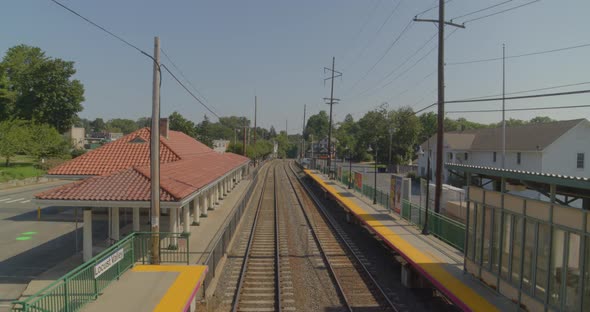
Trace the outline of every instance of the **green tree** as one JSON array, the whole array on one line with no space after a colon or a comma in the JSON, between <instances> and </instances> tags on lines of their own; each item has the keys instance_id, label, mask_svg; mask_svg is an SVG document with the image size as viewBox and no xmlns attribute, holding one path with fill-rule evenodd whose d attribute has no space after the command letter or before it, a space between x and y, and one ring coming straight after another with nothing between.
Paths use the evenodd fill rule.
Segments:
<instances>
[{"instance_id":1,"label":"green tree","mask_svg":"<svg viewBox=\"0 0 590 312\"><path fill-rule=\"evenodd\" d=\"M32 139L29 148L29 153L39 159L64 155L68 153L71 146L71 142L67 142L62 135L60 135L56 129L47 124L41 124L37 125L30 125L30 134Z\"/></svg>"},{"instance_id":2,"label":"green tree","mask_svg":"<svg viewBox=\"0 0 590 312\"><path fill-rule=\"evenodd\" d=\"M124 134L128 134L138 129L137 125L134 120L128 119L122 119L116 118L118 119L113 119L109 120L106 124L106 128L111 132L116 132L118 131L113 131L111 130L119 129L120 131L117 132L122 132Z\"/></svg>"},{"instance_id":3,"label":"green tree","mask_svg":"<svg viewBox=\"0 0 590 312\"><path fill-rule=\"evenodd\" d=\"M533 118L528 122L531 123L543 123L554 122L555 120L549 117L545 116L538 116Z\"/></svg>"},{"instance_id":4,"label":"green tree","mask_svg":"<svg viewBox=\"0 0 590 312\"><path fill-rule=\"evenodd\" d=\"M151 127L151 117L141 117L137 119L136 124L138 128Z\"/></svg>"},{"instance_id":5,"label":"green tree","mask_svg":"<svg viewBox=\"0 0 590 312\"><path fill-rule=\"evenodd\" d=\"M341 156L348 157L349 151L346 149L350 149L350 153L352 154L353 158L357 158L354 154L354 150L357 143L358 126L351 115L347 114L343 122L339 123L338 128L335 132L335 136L337 140L336 149L336 154Z\"/></svg>"},{"instance_id":6,"label":"green tree","mask_svg":"<svg viewBox=\"0 0 590 312\"><path fill-rule=\"evenodd\" d=\"M74 123L76 115L83 109L81 104L84 100L84 88L80 81L71 78L75 74L74 63L57 58L47 57L40 48L23 45L19 45L9 49L3 59L0 68L9 81L10 90L16 93L15 105L11 106L10 116L17 118L43 123L48 123L62 133L68 130Z\"/></svg>"},{"instance_id":7,"label":"green tree","mask_svg":"<svg viewBox=\"0 0 590 312\"><path fill-rule=\"evenodd\" d=\"M357 137L357 143L355 147L355 154L359 158L364 159L367 155L367 150L370 145L373 150L377 147L377 154L378 158L381 162L386 161L388 156L387 149L389 145L389 130L391 127L387 111L383 106L375 110L367 112L358 122L358 127L359 129Z\"/></svg>"},{"instance_id":8,"label":"green tree","mask_svg":"<svg viewBox=\"0 0 590 312\"><path fill-rule=\"evenodd\" d=\"M24 154L30 151L30 146L32 141L30 128L27 121L19 120L6 120L1 122L0 123L0 156L5 159L6 166L10 166L10 159L18 154Z\"/></svg>"},{"instance_id":9,"label":"green tree","mask_svg":"<svg viewBox=\"0 0 590 312\"><path fill-rule=\"evenodd\" d=\"M96 132L104 132L106 129L106 124L102 118L96 118L94 121L90 122L90 125L93 131Z\"/></svg>"},{"instance_id":10,"label":"green tree","mask_svg":"<svg viewBox=\"0 0 590 312\"><path fill-rule=\"evenodd\" d=\"M418 117L421 125L421 130L419 135L419 139L420 143L425 141L437 132L437 114L433 112L429 112L423 114Z\"/></svg>"},{"instance_id":11,"label":"green tree","mask_svg":"<svg viewBox=\"0 0 590 312\"><path fill-rule=\"evenodd\" d=\"M197 135L195 124L191 121L185 118L179 113L175 111L169 117L169 124L170 130L180 131L192 137L196 137Z\"/></svg>"},{"instance_id":12,"label":"green tree","mask_svg":"<svg viewBox=\"0 0 590 312\"><path fill-rule=\"evenodd\" d=\"M419 138L421 131L421 124L419 119L411 108L406 106L393 111L389 112L389 116L391 121L393 131L392 134L392 143L391 152L393 157L392 162L395 164L404 164L413 159L415 155L414 146L420 143Z\"/></svg>"},{"instance_id":13,"label":"green tree","mask_svg":"<svg viewBox=\"0 0 590 312\"><path fill-rule=\"evenodd\" d=\"M328 135L329 125L329 118L326 112L322 110L317 114L310 116L306 123L306 127L304 133L304 137L307 141L309 138L311 134L316 141L325 137Z\"/></svg>"},{"instance_id":14,"label":"green tree","mask_svg":"<svg viewBox=\"0 0 590 312\"><path fill-rule=\"evenodd\" d=\"M16 92L11 90L8 79L4 71L0 69L0 121L5 120L11 118L11 115L14 111L14 107L16 100Z\"/></svg>"}]
</instances>

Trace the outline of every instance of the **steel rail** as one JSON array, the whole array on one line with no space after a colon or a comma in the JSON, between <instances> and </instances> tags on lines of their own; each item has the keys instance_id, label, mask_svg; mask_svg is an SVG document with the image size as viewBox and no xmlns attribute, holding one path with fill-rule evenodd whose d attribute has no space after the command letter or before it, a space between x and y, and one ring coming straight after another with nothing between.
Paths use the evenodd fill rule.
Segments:
<instances>
[{"instance_id":1,"label":"steel rail","mask_svg":"<svg viewBox=\"0 0 590 312\"><path fill-rule=\"evenodd\" d=\"M282 307L281 300L281 294L280 271L280 248L279 217L278 204L277 179L277 175L276 173L277 169L277 165L273 169L274 183L274 200L275 222L275 277L275 296L276 300L275 305L275 310L280 312Z\"/></svg>"},{"instance_id":2,"label":"steel rail","mask_svg":"<svg viewBox=\"0 0 590 312\"><path fill-rule=\"evenodd\" d=\"M266 190L266 182L269 174L270 168L266 172L264 178L260 196L258 203L255 217L253 223L248 241L244 259L243 263L241 268L235 295L234 300L232 306L232 312L237 312L240 296L241 291L243 286L246 269L250 254L252 243L261 209L263 200L264 194Z\"/></svg>"},{"instance_id":3,"label":"steel rail","mask_svg":"<svg viewBox=\"0 0 590 312\"><path fill-rule=\"evenodd\" d=\"M338 236L343 243L344 243L348 250L354 257L357 262L362 268L364 272L370 279L374 285L378 290L380 295L384 298L388 305L394 312L400 312L395 305L386 294L382 287L378 283L365 265L361 262L359 257L356 252L355 253L347 240L342 237L342 235L335 229L339 228L332 216L329 215L324 206L306 184L302 180L297 174L290 163L289 167L299 182L303 187L306 191L309 196L319 209L322 214L330 227L332 228L334 234Z\"/></svg>"},{"instance_id":4,"label":"steel rail","mask_svg":"<svg viewBox=\"0 0 590 312\"><path fill-rule=\"evenodd\" d=\"M327 266L329 273L336 285L337 291L342 298L346 307L348 311L352 312L353 310L352 306L349 301L340 282L337 277L334 269L331 262L327 256L322 243L319 238L315 228L310 219L310 218L304 208L303 203L295 188L295 186L285 166L282 166L287 176L289 182L294 191L295 196L303 214L307 224L311 231L313 237L320 251L322 257Z\"/></svg>"}]
</instances>

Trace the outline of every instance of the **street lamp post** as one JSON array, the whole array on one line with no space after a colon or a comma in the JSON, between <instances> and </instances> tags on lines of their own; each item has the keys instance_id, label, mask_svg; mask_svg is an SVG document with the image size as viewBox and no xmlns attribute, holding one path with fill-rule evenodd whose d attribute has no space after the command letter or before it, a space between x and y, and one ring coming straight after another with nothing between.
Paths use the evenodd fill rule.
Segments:
<instances>
[{"instance_id":1,"label":"street lamp post","mask_svg":"<svg viewBox=\"0 0 590 312\"><path fill-rule=\"evenodd\" d=\"M377 160L377 146L375 143L375 148L374 150L369 146L368 152L374 152L374 185L373 200L373 204L377 204Z\"/></svg>"},{"instance_id":2,"label":"street lamp post","mask_svg":"<svg viewBox=\"0 0 590 312\"><path fill-rule=\"evenodd\" d=\"M389 142L389 149L388 166L390 174L393 170L392 169L392 140L393 134L395 129L392 127L393 128L389 128L390 139Z\"/></svg>"},{"instance_id":3,"label":"street lamp post","mask_svg":"<svg viewBox=\"0 0 590 312\"><path fill-rule=\"evenodd\" d=\"M347 147L349 159L349 170L348 185L348 189L351 189L352 187L352 152L350 147Z\"/></svg>"},{"instance_id":4,"label":"street lamp post","mask_svg":"<svg viewBox=\"0 0 590 312\"><path fill-rule=\"evenodd\" d=\"M427 149L427 176L426 195L425 222L422 230L422 234L425 235L429 235L428 222L429 199L429 195L430 173L430 138L426 141L428 142ZM422 151L421 154L424 154L424 151Z\"/></svg>"}]
</instances>

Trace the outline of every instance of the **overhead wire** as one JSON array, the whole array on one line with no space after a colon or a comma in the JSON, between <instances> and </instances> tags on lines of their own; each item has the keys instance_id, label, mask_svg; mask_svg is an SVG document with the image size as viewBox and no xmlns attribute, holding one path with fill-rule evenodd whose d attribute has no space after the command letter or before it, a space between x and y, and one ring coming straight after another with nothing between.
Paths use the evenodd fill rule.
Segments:
<instances>
[{"instance_id":1,"label":"overhead wire","mask_svg":"<svg viewBox=\"0 0 590 312\"><path fill-rule=\"evenodd\" d=\"M493 13L479 17L462 22L464 24L483 19L493 16L510 11L527 6L535 3L541 1L539 0L534 0L523 4L510 8Z\"/></svg>"},{"instance_id":2,"label":"overhead wire","mask_svg":"<svg viewBox=\"0 0 590 312\"><path fill-rule=\"evenodd\" d=\"M515 92L505 93L505 95L509 95L526 93L530 92L547 90L554 89L562 88L581 85L590 84L590 81L586 82L584 82L568 84L561 85L548 87L532 89L527 90L523 90ZM468 100L480 99L484 98L502 96L502 94L492 94L494 95L481 96L465 99Z\"/></svg>"},{"instance_id":3,"label":"overhead wire","mask_svg":"<svg viewBox=\"0 0 590 312\"><path fill-rule=\"evenodd\" d=\"M510 59L530 56L539 55L557 52L575 49L587 47L590 47L590 43L585 43L587 44L583 44L572 46L547 50L533 52L510 56L506 56L505 59ZM498 61L504 59L501 57L497 57L493 58L489 58L476 60L457 62L446 63L446 65L452 66L456 65L460 65L478 63L489 62L494 61Z\"/></svg>"},{"instance_id":4,"label":"overhead wire","mask_svg":"<svg viewBox=\"0 0 590 312\"><path fill-rule=\"evenodd\" d=\"M511 2L515 0L507 0L500 3L490 6L484 8L471 12L458 16L454 17L450 19L451 21L465 17L478 13L494 8L505 4Z\"/></svg>"},{"instance_id":5,"label":"overhead wire","mask_svg":"<svg viewBox=\"0 0 590 312\"><path fill-rule=\"evenodd\" d=\"M587 104L583 105L573 105L561 106L539 107L520 108L516 108L504 109L505 112L506 111L516 111L545 110L562 109L566 109L581 108L590 107L590 104ZM499 112L503 111L502 109L491 109L487 110L463 110L449 111L445 112L450 114L457 113L480 113L495 112Z\"/></svg>"},{"instance_id":6,"label":"overhead wire","mask_svg":"<svg viewBox=\"0 0 590 312\"><path fill-rule=\"evenodd\" d=\"M400 32L396 38L389 46L381 56L361 78L354 83L350 90L354 89L357 85L369 75L374 69L385 57L389 52L401 38L407 31L411 26L413 21L411 19L405 26L401 32Z\"/></svg>"},{"instance_id":7,"label":"overhead wire","mask_svg":"<svg viewBox=\"0 0 590 312\"><path fill-rule=\"evenodd\" d=\"M192 88L196 93L202 97L204 101L208 103L209 101L194 85L184 74L182 70L178 67L168 54L165 52L163 48L159 48L162 53L171 64L179 73L183 78Z\"/></svg>"},{"instance_id":8,"label":"overhead wire","mask_svg":"<svg viewBox=\"0 0 590 312\"><path fill-rule=\"evenodd\" d=\"M157 62L154 57L149 54L135 45L124 39L120 36L108 30L104 27L100 25L85 17L79 13L56 0L48 0L54 3L73 14L99 29L120 41L144 55L151 59L158 67L161 77L161 68L164 67L167 72L195 99L203 106L215 116L218 118L220 117L214 112L204 103L189 90L168 68L163 64ZM160 86L162 82L160 78Z\"/></svg>"},{"instance_id":9,"label":"overhead wire","mask_svg":"<svg viewBox=\"0 0 590 312\"><path fill-rule=\"evenodd\" d=\"M413 58L421 52L437 35L437 33L435 33L425 42L413 53L395 68L383 77L375 84L372 86L367 88L361 92L356 95L351 97L351 98L355 98L364 94L376 88L380 89L383 87L379 88L380 84L387 79L396 72Z\"/></svg>"},{"instance_id":10,"label":"overhead wire","mask_svg":"<svg viewBox=\"0 0 590 312\"><path fill-rule=\"evenodd\" d=\"M360 29L359 30L355 35L353 40L352 41L353 43L357 41L359 37L366 27L371 20L373 15L374 15L377 10L377 9L381 4L383 1L384 0L379 0L377 1L376 1L375 5L371 10L364 23L362 24ZM348 55L348 51L347 53L343 54L344 55Z\"/></svg>"},{"instance_id":11,"label":"overhead wire","mask_svg":"<svg viewBox=\"0 0 590 312\"><path fill-rule=\"evenodd\" d=\"M457 100L445 101L444 104L471 103L478 102L484 102L506 100L518 100L525 99L546 97L563 96L571 95L584 94L590 93L590 89L586 89L584 90L579 90L563 92L549 93L537 94L521 96L503 97L492 98L482 99L467 99ZM415 112L415 114L419 113L425 110L438 104L437 102L436 102L421 109Z\"/></svg>"},{"instance_id":12,"label":"overhead wire","mask_svg":"<svg viewBox=\"0 0 590 312\"><path fill-rule=\"evenodd\" d=\"M418 16L426 13L439 7L437 4L436 6L434 6L430 8L420 12L421 13L418 13L414 16ZM453 0L448 0L444 2L446 4L452 1Z\"/></svg>"},{"instance_id":13,"label":"overhead wire","mask_svg":"<svg viewBox=\"0 0 590 312\"><path fill-rule=\"evenodd\" d=\"M348 64L345 68L345 70L349 68L358 61L362 55L363 55L366 50L374 41L378 36L384 27L388 22L397 10L400 5L402 1L403 0L399 0L397 4L392 10L388 16L381 25L377 31L374 36L373 35L369 41L357 55L353 60L352 62L348 63Z\"/></svg>"}]
</instances>

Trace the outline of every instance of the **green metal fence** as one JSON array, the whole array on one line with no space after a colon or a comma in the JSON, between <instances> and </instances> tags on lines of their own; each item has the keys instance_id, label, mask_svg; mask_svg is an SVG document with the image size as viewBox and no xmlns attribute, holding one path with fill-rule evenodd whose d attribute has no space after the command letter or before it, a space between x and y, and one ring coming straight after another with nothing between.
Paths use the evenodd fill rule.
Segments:
<instances>
[{"instance_id":1,"label":"green metal fence","mask_svg":"<svg viewBox=\"0 0 590 312\"><path fill-rule=\"evenodd\" d=\"M80 310L85 304L96 299L108 285L119 277L136 263L140 262L144 264L151 261L150 251L153 234L148 232L134 232L116 243L91 259L57 280L40 291L24 300L13 302L12 311L60 311L67 312ZM160 239L160 262L165 263L189 263L189 236L182 233L159 233ZM119 261L110 266L102 261L115 262L115 258ZM104 270L97 271L97 265L104 265Z\"/></svg>"},{"instance_id":2,"label":"green metal fence","mask_svg":"<svg viewBox=\"0 0 590 312\"><path fill-rule=\"evenodd\" d=\"M465 242L465 225L433 211L429 209L428 214L429 218L428 223L429 232L462 252L464 250ZM421 229L424 225L426 212L425 209L406 200L402 200L402 209L401 214L403 218L414 224L419 226Z\"/></svg>"}]
</instances>

